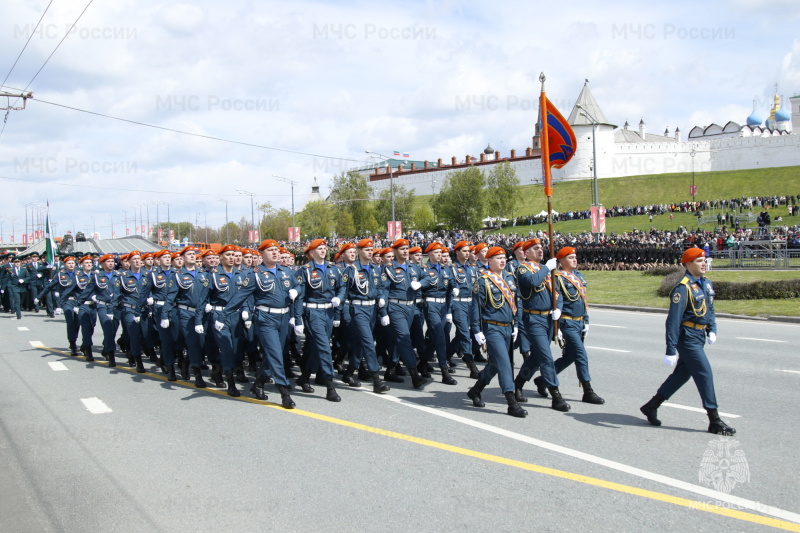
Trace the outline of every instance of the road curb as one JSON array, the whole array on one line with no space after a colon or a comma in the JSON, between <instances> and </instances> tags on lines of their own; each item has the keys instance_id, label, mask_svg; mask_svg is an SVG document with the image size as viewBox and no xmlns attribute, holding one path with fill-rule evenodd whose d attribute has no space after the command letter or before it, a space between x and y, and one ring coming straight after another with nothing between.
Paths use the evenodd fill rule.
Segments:
<instances>
[{"instance_id":1,"label":"road curb","mask_svg":"<svg viewBox=\"0 0 800 533\"><path fill-rule=\"evenodd\" d=\"M776 322L800 324L800 317L786 316L771 316L767 317L740 315L725 313L716 313L716 317L721 318L758 321L772 321ZM592 308L627 311L634 312L651 313L668 314L668 309L661 308L642 307L607 304L591 304Z\"/></svg>"}]
</instances>

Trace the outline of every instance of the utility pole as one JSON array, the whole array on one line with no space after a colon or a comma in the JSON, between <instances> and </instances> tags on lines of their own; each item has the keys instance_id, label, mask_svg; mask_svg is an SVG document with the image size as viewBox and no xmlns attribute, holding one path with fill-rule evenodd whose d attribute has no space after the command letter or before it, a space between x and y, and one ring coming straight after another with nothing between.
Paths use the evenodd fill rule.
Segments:
<instances>
[{"instance_id":1,"label":"utility pole","mask_svg":"<svg viewBox=\"0 0 800 533\"><path fill-rule=\"evenodd\" d=\"M292 224L292 228L296 227L295 222L294 198L294 187L297 183L297 182L287 178L275 175L273 175L277 180L285 182L291 184L291 204Z\"/></svg>"},{"instance_id":2,"label":"utility pole","mask_svg":"<svg viewBox=\"0 0 800 533\"><path fill-rule=\"evenodd\" d=\"M217 200L222 202L225 203L225 217L226 221L225 225L226 233L226 244L230 243L229 235L228 216L228 205L230 201L220 197L216 197Z\"/></svg>"},{"instance_id":3,"label":"utility pole","mask_svg":"<svg viewBox=\"0 0 800 533\"><path fill-rule=\"evenodd\" d=\"M237 190L237 193L244 195L249 195L251 199L251 229L255 231L254 214L254 193L248 191L242 190Z\"/></svg>"}]
</instances>

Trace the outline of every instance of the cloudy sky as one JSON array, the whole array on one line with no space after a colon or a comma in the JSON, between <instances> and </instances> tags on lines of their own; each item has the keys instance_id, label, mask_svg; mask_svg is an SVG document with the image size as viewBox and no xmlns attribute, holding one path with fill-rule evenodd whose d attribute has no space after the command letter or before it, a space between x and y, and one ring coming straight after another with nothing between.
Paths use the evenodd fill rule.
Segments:
<instances>
[{"instance_id":1,"label":"cloudy sky","mask_svg":"<svg viewBox=\"0 0 800 533\"><path fill-rule=\"evenodd\" d=\"M365 149L386 153L403 150L419 161L478 153L489 143L504 154L529 145L536 116L540 71L547 75L547 95L567 115L586 79L608 119L615 124L644 120L652 132L746 119L755 103L764 119L776 87L787 97L800 93L800 2L789 0L674 1L661 3L515 0L498 3L468 0L385 2L366 1L284 2L239 0L178 2L120 0L92 3L37 77L33 77L90 0L54 0L36 32L31 32L51 0L4 0L0 25L0 74L5 78L29 37L28 46L4 84L4 92L34 91L26 110L9 112L0 141L0 186L3 242L9 242L12 217L19 236L28 204L48 200L59 232L96 230L108 238L113 218L117 236L124 235L124 219L149 208L151 224L169 208L171 220L207 221L212 228L224 224L226 199L231 221L250 216L250 191L256 203L290 208L290 186L273 175L295 180L295 207L300 210L316 176L325 195L335 173L366 163ZM92 115L87 111L174 130L243 143L224 142ZM430 185L422 182L417 192L429 194Z\"/></svg>"}]
</instances>

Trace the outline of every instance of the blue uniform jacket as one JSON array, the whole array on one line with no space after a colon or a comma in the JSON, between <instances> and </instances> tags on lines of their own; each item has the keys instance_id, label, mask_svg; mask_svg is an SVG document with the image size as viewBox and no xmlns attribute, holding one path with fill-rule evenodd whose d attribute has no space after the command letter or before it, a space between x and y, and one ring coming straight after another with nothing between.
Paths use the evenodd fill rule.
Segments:
<instances>
[{"instance_id":1,"label":"blue uniform jacket","mask_svg":"<svg viewBox=\"0 0 800 533\"><path fill-rule=\"evenodd\" d=\"M696 278L687 271L682 279L672 290L670 296L670 307L666 323L666 355L673 355L677 354L677 346L680 339L680 332L684 322L706 327L689 329L704 329L706 333L716 333L715 313L713 303L715 292L710 281L706 277Z\"/></svg>"},{"instance_id":2,"label":"blue uniform jacket","mask_svg":"<svg viewBox=\"0 0 800 533\"><path fill-rule=\"evenodd\" d=\"M488 320L504 324L515 324L520 320L521 310L519 306L514 314L511 306L505 299L502 292L485 273L478 277L473 288L473 300L470 309L470 325L473 335L481 331L481 322ZM516 298L518 290L515 278L511 273L504 271L500 274L502 276L512 294L512 298Z\"/></svg>"}]
</instances>

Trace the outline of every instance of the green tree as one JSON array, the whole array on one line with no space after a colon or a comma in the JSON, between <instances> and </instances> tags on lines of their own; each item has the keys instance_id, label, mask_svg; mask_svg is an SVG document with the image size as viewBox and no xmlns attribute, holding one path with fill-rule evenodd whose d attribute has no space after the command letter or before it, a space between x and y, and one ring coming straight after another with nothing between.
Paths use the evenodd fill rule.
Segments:
<instances>
[{"instance_id":1,"label":"green tree","mask_svg":"<svg viewBox=\"0 0 800 533\"><path fill-rule=\"evenodd\" d=\"M438 220L445 223L448 227L476 231L484 227L482 222L486 207L485 190L486 178L481 170L473 166L466 169L452 172L448 174L441 192L431 198Z\"/></svg>"},{"instance_id":2,"label":"green tree","mask_svg":"<svg viewBox=\"0 0 800 533\"><path fill-rule=\"evenodd\" d=\"M370 220L374 220L374 210L371 200L372 189L369 184L366 177L355 171L348 171L335 176L333 186L328 200L335 204L336 217L347 211L352 217L356 232L363 233L373 231Z\"/></svg>"},{"instance_id":3,"label":"green tree","mask_svg":"<svg viewBox=\"0 0 800 533\"><path fill-rule=\"evenodd\" d=\"M298 223L302 235L312 238L317 238L326 237L330 235L334 227L335 211L328 203L321 201L309 202L297 216Z\"/></svg>"},{"instance_id":4,"label":"green tree","mask_svg":"<svg viewBox=\"0 0 800 533\"><path fill-rule=\"evenodd\" d=\"M395 219L403 221L404 225L410 226L414 225L413 217L414 211L414 205L415 189L408 190L402 186L394 186L395 210ZM375 216L378 222L384 224L391 220L391 189L385 189L380 192L375 203Z\"/></svg>"},{"instance_id":5,"label":"green tree","mask_svg":"<svg viewBox=\"0 0 800 533\"><path fill-rule=\"evenodd\" d=\"M352 215L347 211L342 211L337 215L335 225L336 232L338 236L350 238L357 235Z\"/></svg>"},{"instance_id":6,"label":"green tree","mask_svg":"<svg viewBox=\"0 0 800 533\"><path fill-rule=\"evenodd\" d=\"M432 231L436 229L436 224L431 207L423 204L419 206L414 210L413 221L414 222L413 227L422 231Z\"/></svg>"},{"instance_id":7,"label":"green tree","mask_svg":"<svg viewBox=\"0 0 800 533\"><path fill-rule=\"evenodd\" d=\"M263 241L265 239L284 240L288 237L288 229L292 223L292 219L291 212L286 209L276 209L268 202L258 206L258 210L263 214L259 223L260 237Z\"/></svg>"},{"instance_id":8,"label":"green tree","mask_svg":"<svg viewBox=\"0 0 800 533\"><path fill-rule=\"evenodd\" d=\"M513 218L515 208L519 204L520 198L518 188L520 184L515 168L507 161L493 166L493 167L487 178L487 188L486 192L487 202L487 212L490 216L500 218Z\"/></svg>"}]
</instances>

